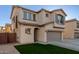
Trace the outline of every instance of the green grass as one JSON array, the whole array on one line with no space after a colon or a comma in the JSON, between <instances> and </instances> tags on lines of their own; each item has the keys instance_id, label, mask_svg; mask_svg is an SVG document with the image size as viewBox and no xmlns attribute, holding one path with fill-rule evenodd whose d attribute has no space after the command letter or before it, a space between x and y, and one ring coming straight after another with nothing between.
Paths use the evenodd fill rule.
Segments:
<instances>
[{"instance_id":1,"label":"green grass","mask_svg":"<svg viewBox=\"0 0 79 59\"><path fill-rule=\"evenodd\" d=\"M79 54L79 52L71 50L64 48L53 45L47 44L45 45L43 44L34 43L32 44L18 45L14 47L22 54Z\"/></svg>"}]
</instances>

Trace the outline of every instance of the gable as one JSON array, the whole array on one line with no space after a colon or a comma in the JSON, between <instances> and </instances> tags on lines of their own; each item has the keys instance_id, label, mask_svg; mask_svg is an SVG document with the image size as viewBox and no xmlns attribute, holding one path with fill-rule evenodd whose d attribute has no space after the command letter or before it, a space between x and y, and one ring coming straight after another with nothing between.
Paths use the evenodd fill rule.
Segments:
<instances>
[{"instance_id":1,"label":"gable","mask_svg":"<svg viewBox=\"0 0 79 59\"><path fill-rule=\"evenodd\" d=\"M21 9L15 6L12 6L12 9L10 18L11 20L12 16L14 16L18 14L18 10Z\"/></svg>"},{"instance_id":2,"label":"gable","mask_svg":"<svg viewBox=\"0 0 79 59\"><path fill-rule=\"evenodd\" d=\"M51 11L51 13L61 14L62 15L67 16L67 14L62 10L64 9L59 9Z\"/></svg>"}]
</instances>

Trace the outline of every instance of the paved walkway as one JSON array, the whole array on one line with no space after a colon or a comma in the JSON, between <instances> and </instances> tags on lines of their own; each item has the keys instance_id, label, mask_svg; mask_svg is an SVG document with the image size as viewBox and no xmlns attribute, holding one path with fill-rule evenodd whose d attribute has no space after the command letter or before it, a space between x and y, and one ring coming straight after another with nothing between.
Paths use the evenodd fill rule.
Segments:
<instances>
[{"instance_id":1,"label":"paved walkway","mask_svg":"<svg viewBox=\"0 0 79 59\"><path fill-rule=\"evenodd\" d=\"M14 47L15 44L16 46L15 42L14 44L0 44L0 54L19 54L19 53Z\"/></svg>"}]
</instances>

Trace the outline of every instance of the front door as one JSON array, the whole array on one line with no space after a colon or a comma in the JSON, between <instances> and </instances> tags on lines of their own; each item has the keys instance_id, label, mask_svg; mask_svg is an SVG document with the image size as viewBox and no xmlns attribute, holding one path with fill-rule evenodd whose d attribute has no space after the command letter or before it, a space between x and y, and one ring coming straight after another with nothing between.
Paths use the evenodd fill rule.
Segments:
<instances>
[{"instance_id":1,"label":"front door","mask_svg":"<svg viewBox=\"0 0 79 59\"><path fill-rule=\"evenodd\" d=\"M37 39L38 28L35 28L34 31L34 42L35 42L39 41Z\"/></svg>"}]
</instances>

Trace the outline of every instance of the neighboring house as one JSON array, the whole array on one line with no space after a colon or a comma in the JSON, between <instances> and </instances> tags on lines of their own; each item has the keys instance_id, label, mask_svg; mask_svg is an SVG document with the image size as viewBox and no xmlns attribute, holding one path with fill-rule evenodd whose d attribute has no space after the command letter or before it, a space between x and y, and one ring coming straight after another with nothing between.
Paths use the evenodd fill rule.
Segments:
<instances>
[{"instance_id":1,"label":"neighboring house","mask_svg":"<svg viewBox=\"0 0 79 59\"><path fill-rule=\"evenodd\" d=\"M6 24L5 27L5 32L9 32L8 33L12 32L11 28L11 24Z\"/></svg>"},{"instance_id":2,"label":"neighboring house","mask_svg":"<svg viewBox=\"0 0 79 59\"><path fill-rule=\"evenodd\" d=\"M21 43L31 43L40 41L45 42L51 42L55 40L63 40L63 33L65 26L64 24L65 20L66 15L67 16L65 12L61 9L57 9L57 10L50 11L43 9L42 9L38 11L37 12L32 10L26 9L22 7L18 6L13 6L12 9L11 15L12 27L12 31L16 33L17 35L17 41Z\"/></svg>"},{"instance_id":3,"label":"neighboring house","mask_svg":"<svg viewBox=\"0 0 79 59\"><path fill-rule=\"evenodd\" d=\"M65 22L65 24L64 35L64 39L79 39L79 21L75 19L72 19Z\"/></svg>"},{"instance_id":4,"label":"neighboring house","mask_svg":"<svg viewBox=\"0 0 79 59\"><path fill-rule=\"evenodd\" d=\"M5 27L1 26L0 27L0 33L5 32Z\"/></svg>"},{"instance_id":5,"label":"neighboring house","mask_svg":"<svg viewBox=\"0 0 79 59\"><path fill-rule=\"evenodd\" d=\"M5 27L2 27L2 32L5 32Z\"/></svg>"},{"instance_id":6,"label":"neighboring house","mask_svg":"<svg viewBox=\"0 0 79 59\"><path fill-rule=\"evenodd\" d=\"M2 32L2 26L0 26L0 32Z\"/></svg>"}]
</instances>

